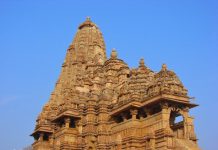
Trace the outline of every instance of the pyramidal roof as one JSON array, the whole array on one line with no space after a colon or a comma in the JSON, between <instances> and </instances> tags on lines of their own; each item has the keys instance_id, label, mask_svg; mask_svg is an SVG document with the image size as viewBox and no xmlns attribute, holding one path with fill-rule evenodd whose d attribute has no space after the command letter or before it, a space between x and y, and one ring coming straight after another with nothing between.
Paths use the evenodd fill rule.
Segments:
<instances>
[{"instance_id":1,"label":"pyramidal roof","mask_svg":"<svg viewBox=\"0 0 218 150\"><path fill-rule=\"evenodd\" d=\"M147 67L144 62L144 59L141 59L137 68L131 69L128 66L123 60L119 59L115 49L112 50L110 58L107 60L104 40L101 32L97 26L88 17L78 28L78 30L72 42L67 50L67 52L58 81L56 83L55 87L47 104L45 104L36 121L36 125L34 133L32 135L37 139L41 132L52 134L57 131L54 124L59 125L64 121L60 119L66 118L66 116L70 117L76 120L85 119L83 114L90 110L92 115L98 112L101 106L108 107L101 111L103 114L105 110L112 117L124 112L133 107L141 110L146 105L150 105L169 98L171 100L184 106L193 107L197 105L189 103L189 99L186 89L174 72L167 69L166 65L163 66L160 72L156 73ZM88 127L84 129L84 135L92 134ZM104 117L107 119L110 117Z\"/></svg>"},{"instance_id":2,"label":"pyramidal roof","mask_svg":"<svg viewBox=\"0 0 218 150\"><path fill-rule=\"evenodd\" d=\"M92 22L88 16L87 18L78 28L78 30L75 36L73 41L69 47L63 64L61 74L55 88L54 95L56 95L57 91L62 91L62 90L66 91L66 88L73 89L75 90L76 85L77 86L82 86L80 82L86 73L87 69L87 65L88 66L92 65L99 66L103 65L107 58L106 57L106 53L104 40L101 32L97 26L97 25ZM64 95L64 93L59 93L59 95Z\"/></svg>"},{"instance_id":3,"label":"pyramidal roof","mask_svg":"<svg viewBox=\"0 0 218 150\"><path fill-rule=\"evenodd\" d=\"M78 30L72 42L67 50L67 52L58 81L56 83L55 88L51 95L50 99L46 105L44 106L42 111L39 115L37 120L37 124L36 128L42 125L49 123L53 118L59 111L59 109L69 102L76 104L86 102L81 100L86 98L89 93L90 95L90 90L89 86L92 84L90 80L94 70L102 66L106 60L106 53L104 40L102 34L97 25L93 23L89 17L86 19L80 26L79 24Z\"/></svg>"}]
</instances>

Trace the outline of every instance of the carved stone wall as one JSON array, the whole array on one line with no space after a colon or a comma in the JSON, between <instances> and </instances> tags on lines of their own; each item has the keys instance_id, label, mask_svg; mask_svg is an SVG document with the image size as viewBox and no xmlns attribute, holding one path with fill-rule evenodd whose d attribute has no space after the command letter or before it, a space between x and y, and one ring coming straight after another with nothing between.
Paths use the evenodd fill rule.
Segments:
<instances>
[{"instance_id":1,"label":"carved stone wall","mask_svg":"<svg viewBox=\"0 0 218 150\"><path fill-rule=\"evenodd\" d=\"M112 50L110 58L107 60L104 40L101 32L97 26L88 17L85 22L80 25L73 41L68 49L65 60L62 66L62 71L49 100L43 108L36 121L36 126L32 135L36 141L32 145L34 150L94 150L98 149L113 150L119 150L124 149L131 150L135 149L142 150L182 149L184 146L187 149L198 149L197 140L194 130L193 119L189 114L189 110L197 105L192 103L189 99L187 91L180 80L174 72L167 69L165 63L159 72L154 72L146 66L142 58L139 62L139 67L130 69L124 61L118 58L116 50ZM179 122L175 122L175 118L179 116L183 116L183 121Z\"/></svg>"}]
</instances>

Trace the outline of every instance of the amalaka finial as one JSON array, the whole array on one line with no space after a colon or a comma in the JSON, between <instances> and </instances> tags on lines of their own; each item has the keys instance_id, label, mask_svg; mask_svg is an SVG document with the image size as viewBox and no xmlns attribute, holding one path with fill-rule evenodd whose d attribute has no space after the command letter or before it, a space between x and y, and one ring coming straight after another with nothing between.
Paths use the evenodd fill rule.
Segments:
<instances>
[{"instance_id":1,"label":"amalaka finial","mask_svg":"<svg viewBox=\"0 0 218 150\"><path fill-rule=\"evenodd\" d=\"M162 71L166 71L167 70L167 66L168 65L164 64L162 66Z\"/></svg>"},{"instance_id":2,"label":"amalaka finial","mask_svg":"<svg viewBox=\"0 0 218 150\"><path fill-rule=\"evenodd\" d=\"M139 62L139 67L144 67L146 65L144 63L144 59L142 57Z\"/></svg>"},{"instance_id":3,"label":"amalaka finial","mask_svg":"<svg viewBox=\"0 0 218 150\"><path fill-rule=\"evenodd\" d=\"M91 21L90 17L88 15L86 18L86 21Z\"/></svg>"},{"instance_id":4,"label":"amalaka finial","mask_svg":"<svg viewBox=\"0 0 218 150\"><path fill-rule=\"evenodd\" d=\"M112 59L116 59L117 57L117 53L115 49L113 48L111 53L111 57Z\"/></svg>"}]
</instances>

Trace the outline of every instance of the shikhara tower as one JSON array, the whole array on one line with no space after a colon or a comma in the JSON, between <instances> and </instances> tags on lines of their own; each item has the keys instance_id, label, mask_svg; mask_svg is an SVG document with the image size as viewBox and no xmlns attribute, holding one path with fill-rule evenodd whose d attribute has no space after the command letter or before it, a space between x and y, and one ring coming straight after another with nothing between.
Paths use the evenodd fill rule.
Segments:
<instances>
[{"instance_id":1,"label":"shikhara tower","mask_svg":"<svg viewBox=\"0 0 218 150\"><path fill-rule=\"evenodd\" d=\"M112 50L110 58L107 60L104 40L101 31L88 17L85 22L80 25L72 43L68 48L65 60L62 66L62 71L49 100L44 106L36 121L36 126L32 135L36 141L32 144L33 150L119 150L123 149L130 150L199 150L197 143L197 139L194 131L193 118L189 114L189 109L198 106L190 102L186 89L174 72L169 70L165 64L162 65L162 69L157 73L154 72L145 65L143 59L140 60L138 68L130 69L124 61L118 58L115 50ZM179 122L174 121L177 116L182 116L183 120Z\"/></svg>"}]
</instances>

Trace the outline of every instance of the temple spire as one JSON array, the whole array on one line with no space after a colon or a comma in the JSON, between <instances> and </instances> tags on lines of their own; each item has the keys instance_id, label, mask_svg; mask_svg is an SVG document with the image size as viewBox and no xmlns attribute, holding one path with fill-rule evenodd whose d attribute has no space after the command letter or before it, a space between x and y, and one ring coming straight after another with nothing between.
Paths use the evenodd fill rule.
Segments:
<instances>
[{"instance_id":1,"label":"temple spire","mask_svg":"<svg viewBox=\"0 0 218 150\"><path fill-rule=\"evenodd\" d=\"M91 19L88 15L86 18L86 21L91 21Z\"/></svg>"},{"instance_id":2,"label":"temple spire","mask_svg":"<svg viewBox=\"0 0 218 150\"><path fill-rule=\"evenodd\" d=\"M162 64L162 69L160 70L165 71L167 70L167 65L166 64Z\"/></svg>"},{"instance_id":3,"label":"temple spire","mask_svg":"<svg viewBox=\"0 0 218 150\"><path fill-rule=\"evenodd\" d=\"M116 59L117 57L117 52L115 48L113 48L111 54L111 59Z\"/></svg>"},{"instance_id":4,"label":"temple spire","mask_svg":"<svg viewBox=\"0 0 218 150\"><path fill-rule=\"evenodd\" d=\"M73 58L73 61L82 62L88 62L100 63L98 62L104 63L106 60L106 53L104 40L101 32L97 26L96 24L91 21L90 17L87 17L85 21L78 27L78 30L72 43L70 47L74 50L71 55L70 57Z\"/></svg>"},{"instance_id":5,"label":"temple spire","mask_svg":"<svg viewBox=\"0 0 218 150\"><path fill-rule=\"evenodd\" d=\"M142 57L139 62L139 67L145 67L144 60Z\"/></svg>"}]
</instances>

